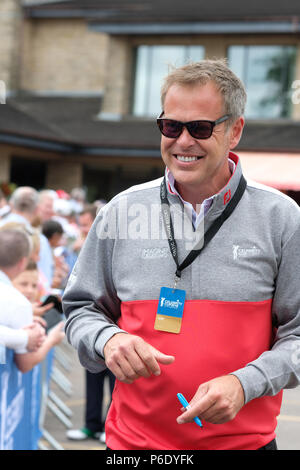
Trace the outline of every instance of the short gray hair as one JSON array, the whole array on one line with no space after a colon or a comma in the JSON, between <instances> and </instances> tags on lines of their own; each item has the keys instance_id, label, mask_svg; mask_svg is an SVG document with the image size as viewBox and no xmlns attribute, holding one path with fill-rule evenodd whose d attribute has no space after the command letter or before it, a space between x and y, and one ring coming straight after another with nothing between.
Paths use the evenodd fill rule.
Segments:
<instances>
[{"instance_id":1,"label":"short gray hair","mask_svg":"<svg viewBox=\"0 0 300 470\"><path fill-rule=\"evenodd\" d=\"M31 242L28 235L26 234L24 230L18 229L4 229L0 231L0 269L3 268L13 267L14 266L25 257L29 257L31 250Z\"/></svg>"},{"instance_id":2,"label":"short gray hair","mask_svg":"<svg viewBox=\"0 0 300 470\"><path fill-rule=\"evenodd\" d=\"M58 198L57 194L54 190L48 189L43 189L45 190L41 190L38 194L38 203L40 203L46 199L52 199L53 201Z\"/></svg>"},{"instance_id":3,"label":"short gray hair","mask_svg":"<svg viewBox=\"0 0 300 470\"><path fill-rule=\"evenodd\" d=\"M180 85L185 86L198 85L204 85L212 81L223 97L224 103L224 112L231 116L230 121L232 122L239 117L244 115L247 97L244 85L241 81L228 67L225 59L217 59L215 60L204 60L188 64L178 68L173 68L165 78L161 90L161 99L162 109L164 109L164 104L167 92L172 85Z\"/></svg>"},{"instance_id":4,"label":"short gray hair","mask_svg":"<svg viewBox=\"0 0 300 470\"><path fill-rule=\"evenodd\" d=\"M36 209L38 204L38 193L35 189L31 187L24 186L16 189L13 193L10 199L10 202L13 208L19 212L33 213Z\"/></svg>"}]
</instances>

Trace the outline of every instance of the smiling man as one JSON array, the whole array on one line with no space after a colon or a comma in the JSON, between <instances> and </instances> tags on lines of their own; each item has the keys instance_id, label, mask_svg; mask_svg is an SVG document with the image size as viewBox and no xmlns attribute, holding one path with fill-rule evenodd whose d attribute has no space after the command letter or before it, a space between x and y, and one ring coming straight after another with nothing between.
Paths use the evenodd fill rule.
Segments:
<instances>
[{"instance_id":1,"label":"smiling man","mask_svg":"<svg viewBox=\"0 0 300 470\"><path fill-rule=\"evenodd\" d=\"M78 351L82 364L93 373L108 367L118 379L106 424L107 447L114 450L145 449L214 449L268 450L277 448L275 438L276 418L280 411L282 390L299 385L300 367L294 352L300 350L300 292L297 271L300 261L300 211L296 203L278 191L244 180L239 157L231 151L237 146L243 132L246 97L244 86L221 60L206 60L173 70L166 78L162 88L162 111L157 121L161 135L161 152L166 168L164 177L129 189L118 195L100 211L88 236L64 295L64 309L68 318L66 328L69 340ZM155 204L160 210L157 222L164 230L164 237L150 237L154 230L125 237L124 230L138 209L148 215ZM188 408L182 409L177 399L179 391L191 402ZM186 242L193 233L203 240L192 248ZM197 416L202 420L202 430L193 422ZM189 232L178 230L183 219ZM153 256L143 257L144 250L152 250ZM110 231L107 227L113 219L116 228ZM154 256L164 251L165 257Z\"/></svg>"},{"instance_id":2,"label":"smiling man","mask_svg":"<svg viewBox=\"0 0 300 470\"><path fill-rule=\"evenodd\" d=\"M175 179L177 189L183 199L193 204L201 204L206 198L215 194L226 185L231 175L228 163L228 155L230 150L236 147L240 139L244 123L244 118L239 115L229 127L228 122L230 116L224 115L225 111L222 96L212 82L204 84L182 85L172 84L165 97L163 118L158 120L162 134L161 145L161 152L163 160ZM191 129L197 129L195 121L204 126L204 130L209 129L209 122L216 122L211 135L208 139L198 139L192 136L187 127L181 127L181 132L176 139L168 137L168 128L176 121L191 123ZM199 119L209 121L203 124ZM218 119L223 121L218 123Z\"/></svg>"}]
</instances>

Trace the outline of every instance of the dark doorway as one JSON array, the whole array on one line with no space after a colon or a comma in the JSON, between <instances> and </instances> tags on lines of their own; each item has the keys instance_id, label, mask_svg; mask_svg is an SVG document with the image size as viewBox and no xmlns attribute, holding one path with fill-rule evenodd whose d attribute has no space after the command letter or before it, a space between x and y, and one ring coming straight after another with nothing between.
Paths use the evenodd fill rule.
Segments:
<instances>
[{"instance_id":1,"label":"dark doorway","mask_svg":"<svg viewBox=\"0 0 300 470\"><path fill-rule=\"evenodd\" d=\"M47 166L45 162L32 159L23 158L17 157L12 157L11 163L10 182L15 184L18 186L30 186L38 190L45 188Z\"/></svg>"},{"instance_id":2,"label":"dark doorway","mask_svg":"<svg viewBox=\"0 0 300 470\"><path fill-rule=\"evenodd\" d=\"M97 199L103 199L108 201L117 194L126 189L134 185L140 184L162 176L163 173L156 168L151 168L143 169L129 175L121 166L112 168L111 170L105 170L89 167L86 165L83 172L83 185L87 188L88 200L92 202Z\"/></svg>"}]
</instances>

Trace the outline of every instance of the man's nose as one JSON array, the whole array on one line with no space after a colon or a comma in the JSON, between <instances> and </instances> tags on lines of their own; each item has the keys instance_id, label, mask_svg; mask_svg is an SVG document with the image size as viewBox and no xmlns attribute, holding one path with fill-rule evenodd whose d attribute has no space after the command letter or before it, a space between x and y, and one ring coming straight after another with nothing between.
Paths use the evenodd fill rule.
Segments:
<instances>
[{"instance_id":1,"label":"man's nose","mask_svg":"<svg viewBox=\"0 0 300 470\"><path fill-rule=\"evenodd\" d=\"M180 135L177 139L177 143L178 143L183 146L189 146L193 144L195 140L193 136L191 136L191 135L185 126L184 125L182 131Z\"/></svg>"}]
</instances>

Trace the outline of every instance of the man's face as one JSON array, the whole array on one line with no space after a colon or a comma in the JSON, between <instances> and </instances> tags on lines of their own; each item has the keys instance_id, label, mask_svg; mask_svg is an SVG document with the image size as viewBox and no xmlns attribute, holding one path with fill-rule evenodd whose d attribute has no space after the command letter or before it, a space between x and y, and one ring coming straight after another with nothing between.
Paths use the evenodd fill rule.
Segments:
<instances>
[{"instance_id":1,"label":"man's face","mask_svg":"<svg viewBox=\"0 0 300 470\"><path fill-rule=\"evenodd\" d=\"M85 238L87 236L90 229L93 223L93 218L90 213L86 213L79 216L79 227L82 234Z\"/></svg>"},{"instance_id":2,"label":"man's face","mask_svg":"<svg viewBox=\"0 0 300 470\"><path fill-rule=\"evenodd\" d=\"M221 189L227 182L229 178L228 156L229 150L236 146L240 138L244 120L240 117L228 130L225 122L215 126L211 137L207 139L196 139L191 136L185 127L178 138L168 138L162 135L161 142L161 152L164 162L174 176L178 190L190 190L213 194ZM212 82L209 82L205 85L198 85L188 86L172 85L168 91L165 100L163 117L185 122L196 120L207 120L214 121L225 115L223 98ZM177 157L193 157L193 161L180 161Z\"/></svg>"},{"instance_id":3,"label":"man's face","mask_svg":"<svg viewBox=\"0 0 300 470\"><path fill-rule=\"evenodd\" d=\"M55 215L53 199L48 197L44 197L40 202L38 206L38 214L42 222L46 221L50 219Z\"/></svg>"}]
</instances>

